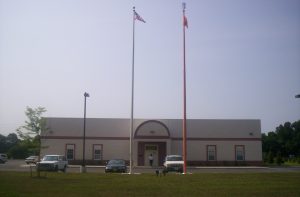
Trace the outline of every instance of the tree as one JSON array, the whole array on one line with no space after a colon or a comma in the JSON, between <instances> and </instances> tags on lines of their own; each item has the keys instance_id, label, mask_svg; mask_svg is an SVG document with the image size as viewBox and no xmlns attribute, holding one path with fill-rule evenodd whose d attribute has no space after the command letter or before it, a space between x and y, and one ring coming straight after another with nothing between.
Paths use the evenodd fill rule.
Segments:
<instances>
[{"instance_id":1,"label":"tree","mask_svg":"<svg viewBox=\"0 0 300 197\"><path fill-rule=\"evenodd\" d=\"M18 143L12 147L8 150L8 154L11 158L18 159L23 159L28 156L28 146L27 148L26 144L22 143Z\"/></svg>"},{"instance_id":2,"label":"tree","mask_svg":"<svg viewBox=\"0 0 300 197\"><path fill-rule=\"evenodd\" d=\"M13 133L10 133L6 138L6 142L9 147L11 147L17 144L20 140L18 138L17 134Z\"/></svg>"},{"instance_id":3,"label":"tree","mask_svg":"<svg viewBox=\"0 0 300 197\"><path fill-rule=\"evenodd\" d=\"M274 156L272 152L270 151L267 156L267 162L271 164L274 163Z\"/></svg>"},{"instance_id":4,"label":"tree","mask_svg":"<svg viewBox=\"0 0 300 197\"><path fill-rule=\"evenodd\" d=\"M283 158L282 160L281 154L279 151L276 156L276 164L278 165L282 165L280 164L284 163Z\"/></svg>"},{"instance_id":5,"label":"tree","mask_svg":"<svg viewBox=\"0 0 300 197\"><path fill-rule=\"evenodd\" d=\"M294 132L293 138L291 139L292 141L293 147L295 151L294 150L294 154L299 156L300 159L300 120L298 121L294 122L291 126Z\"/></svg>"},{"instance_id":6,"label":"tree","mask_svg":"<svg viewBox=\"0 0 300 197\"><path fill-rule=\"evenodd\" d=\"M0 134L0 153L5 153L7 150L6 137Z\"/></svg>"},{"instance_id":7,"label":"tree","mask_svg":"<svg viewBox=\"0 0 300 197\"><path fill-rule=\"evenodd\" d=\"M273 159L276 155L276 163L279 164L284 160L286 160L289 158L293 158L297 159L298 157L300 160L300 120L297 121L293 123L287 122L285 122L282 126L282 124L277 127L276 128L275 132L270 132L267 134L262 134L262 143L263 155L267 157L263 159L269 161L269 163L273 163Z\"/></svg>"},{"instance_id":8,"label":"tree","mask_svg":"<svg viewBox=\"0 0 300 197\"><path fill-rule=\"evenodd\" d=\"M0 135L0 152L3 153L8 153L10 149L17 145L20 141L15 133L11 133L6 136ZM9 156L11 156L10 154Z\"/></svg>"},{"instance_id":9,"label":"tree","mask_svg":"<svg viewBox=\"0 0 300 197\"><path fill-rule=\"evenodd\" d=\"M27 107L25 113L28 119L29 120L25 121L25 125L18 128L17 132L21 139L27 143L32 144L30 145L32 153L37 155L40 156L41 144L40 136L42 131L45 129L45 119L42 118L42 114L47 111L46 110L46 109L42 107L38 107L34 109L29 107Z\"/></svg>"}]
</instances>

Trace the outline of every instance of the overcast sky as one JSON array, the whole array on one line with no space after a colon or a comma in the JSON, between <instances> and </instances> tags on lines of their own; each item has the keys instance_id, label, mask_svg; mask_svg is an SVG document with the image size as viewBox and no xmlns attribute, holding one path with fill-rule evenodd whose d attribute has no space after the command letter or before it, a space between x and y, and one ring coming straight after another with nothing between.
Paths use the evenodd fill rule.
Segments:
<instances>
[{"instance_id":1,"label":"overcast sky","mask_svg":"<svg viewBox=\"0 0 300 197\"><path fill-rule=\"evenodd\" d=\"M83 117L84 91L88 92L90 96L87 101L87 117L100 118L130 118L132 41L132 7L136 5L136 10L146 23L136 21L135 54L135 91L134 118L183 118L182 73L182 1L174 0L106 0L0 0L0 134L7 135L23 124L26 118L24 114L26 106L35 107L42 106L48 109L44 116L57 117ZM300 93L300 0L186 0L187 5L186 14L189 26L186 32L187 84L187 117L195 119L261 119L262 132L273 131L278 125L288 121L292 122L300 119L300 99L296 99L295 95Z\"/></svg>"}]
</instances>

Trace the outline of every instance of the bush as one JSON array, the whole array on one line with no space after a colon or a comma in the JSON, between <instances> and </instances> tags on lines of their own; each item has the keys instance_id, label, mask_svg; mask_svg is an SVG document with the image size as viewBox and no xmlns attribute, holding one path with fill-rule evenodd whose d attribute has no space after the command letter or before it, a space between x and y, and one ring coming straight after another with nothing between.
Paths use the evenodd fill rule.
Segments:
<instances>
[{"instance_id":1,"label":"bush","mask_svg":"<svg viewBox=\"0 0 300 197\"><path fill-rule=\"evenodd\" d=\"M27 151L28 153L28 151L26 146L19 144L16 145L9 149L8 154L8 155L10 158L19 159L23 159L27 157L28 155Z\"/></svg>"},{"instance_id":2,"label":"bush","mask_svg":"<svg viewBox=\"0 0 300 197\"><path fill-rule=\"evenodd\" d=\"M276 164L278 165L280 165L285 162L283 160L280 153L278 153L276 157Z\"/></svg>"},{"instance_id":3,"label":"bush","mask_svg":"<svg viewBox=\"0 0 300 197\"><path fill-rule=\"evenodd\" d=\"M270 152L268 153L267 162L271 164L274 163L274 156L272 152Z\"/></svg>"}]
</instances>

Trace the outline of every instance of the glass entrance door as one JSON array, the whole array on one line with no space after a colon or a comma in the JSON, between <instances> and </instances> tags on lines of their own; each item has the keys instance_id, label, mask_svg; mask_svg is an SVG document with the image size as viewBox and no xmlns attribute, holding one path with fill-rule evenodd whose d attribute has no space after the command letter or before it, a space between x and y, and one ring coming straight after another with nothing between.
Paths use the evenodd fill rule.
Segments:
<instances>
[{"instance_id":1,"label":"glass entrance door","mask_svg":"<svg viewBox=\"0 0 300 197\"><path fill-rule=\"evenodd\" d=\"M145 144L144 161L145 166L150 166L150 159L152 156L153 160L152 166L158 166L158 147L157 145L149 144Z\"/></svg>"}]
</instances>

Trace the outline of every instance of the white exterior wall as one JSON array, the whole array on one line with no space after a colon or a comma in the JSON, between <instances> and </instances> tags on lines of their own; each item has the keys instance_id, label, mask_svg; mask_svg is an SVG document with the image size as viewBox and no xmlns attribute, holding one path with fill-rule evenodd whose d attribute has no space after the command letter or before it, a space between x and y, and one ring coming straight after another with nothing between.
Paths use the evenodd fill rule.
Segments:
<instances>
[{"instance_id":1,"label":"white exterior wall","mask_svg":"<svg viewBox=\"0 0 300 197\"><path fill-rule=\"evenodd\" d=\"M49 154L56 154L65 155L65 144L70 143L74 143L74 141L72 140L57 140L41 139L42 147L45 147L41 149L41 157L42 157Z\"/></svg>"},{"instance_id":2,"label":"white exterior wall","mask_svg":"<svg viewBox=\"0 0 300 197\"><path fill-rule=\"evenodd\" d=\"M187 160L192 161L207 161L207 145L216 145L217 161L235 161L235 145L243 145L245 148L245 161L262 161L262 148L261 141L260 120L187 120L187 130ZM98 144L102 145L102 159L107 160L117 158L129 160L129 119L87 119L85 156L86 160L93 160L93 144ZM45 149L42 149L41 155L50 154L66 154L66 144L75 144L75 160L82 160L83 130L83 119L77 118L47 118L47 124L48 130L43 132L42 146L49 146ZM138 142L166 142L166 154L182 154L182 120L165 119L152 121L142 119L134 120L134 131L140 128L139 135L142 139L137 138L133 140L133 156L134 164L137 163ZM138 127L143 124L143 127Z\"/></svg>"},{"instance_id":3,"label":"white exterior wall","mask_svg":"<svg viewBox=\"0 0 300 197\"><path fill-rule=\"evenodd\" d=\"M197 161L195 160L206 161L207 159L207 145L215 145L216 147L216 153L217 161L235 161L235 146L238 145L243 145L245 148L245 160L250 161L261 161L262 159L262 151L261 142L253 141L199 141L189 141L187 146L187 150L188 160ZM183 143L179 143L180 145Z\"/></svg>"},{"instance_id":4,"label":"white exterior wall","mask_svg":"<svg viewBox=\"0 0 300 197\"><path fill-rule=\"evenodd\" d=\"M123 140L86 140L85 145L85 157L88 161L89 160L93 159L93 145L102 145L102 159L104 160L108 160L114 158L129 160L129 141ZM66 153L66 145L69 144L74 144L75 146L75 160L82 160L83 156L83 141L78 139L74 140L62 139L43 139L42 142L43 146L47 147L48 146L50 148L43 148L41 152L41 156L43 156L49 154L58 154L65 155Z\"/></svg>"},{"instance_id":5,"label":"white exterior wall","mask_svg":"<svg viewBox=\"0 0 300 197\"><path fill-rule=\"evenodd\" d=\"M192 161L207 161L207 145L215 145L216 147L216 161L235 161L235 146L238 145L243 145L245 149L245 161L262 161L262 146L261 141L205 141L196 141L192 140L187 142L187 160ZM177 141L172 141L172 147L171 154L182 154L182 143L183 142L175 140Z\"/></svg>"}]
</instances>

